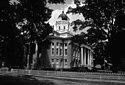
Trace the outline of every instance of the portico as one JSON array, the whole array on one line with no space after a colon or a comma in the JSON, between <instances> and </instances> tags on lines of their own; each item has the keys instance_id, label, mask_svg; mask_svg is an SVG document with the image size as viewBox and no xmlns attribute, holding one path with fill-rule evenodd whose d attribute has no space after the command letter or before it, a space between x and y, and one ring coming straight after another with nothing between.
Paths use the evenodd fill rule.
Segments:
<instances>
[{"instance_id":1,"label":"portico","mask_svg":"<svg viewBox=\"0 0 125 85\"><path fill-rule=\"evenodd\" d=\"M88 67L93 67L93 54L92 50L89 46L82 44L81 47L81 66Z\"/></svg>"}]
</instances>

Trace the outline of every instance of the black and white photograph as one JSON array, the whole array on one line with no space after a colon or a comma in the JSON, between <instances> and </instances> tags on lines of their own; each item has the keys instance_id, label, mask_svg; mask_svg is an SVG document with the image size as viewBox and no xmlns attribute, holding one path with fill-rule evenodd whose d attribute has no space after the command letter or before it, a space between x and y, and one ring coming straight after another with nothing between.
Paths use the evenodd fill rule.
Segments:
<instances>
[{"instance_id":1,"label":"black and white photograph","mask_svg":"<svg viewBox=\"0 0 125 85\"><path fill-rule=\"evenodd\" d=\"M0 0L0 85L125 85L125 0Z\"/></svg>"}]
</instances>

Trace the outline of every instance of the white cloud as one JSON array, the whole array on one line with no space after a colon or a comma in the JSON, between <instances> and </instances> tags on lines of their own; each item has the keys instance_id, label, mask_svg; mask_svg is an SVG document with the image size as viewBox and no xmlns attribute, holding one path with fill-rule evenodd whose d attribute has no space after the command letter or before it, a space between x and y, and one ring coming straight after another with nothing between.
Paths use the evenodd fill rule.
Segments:
<instances>
[{"instance_id":1,"label":"white cloud","mask_svg":"<svg viewBox=\"0 0 125 85\"><path fill-rule=\"evenodd\" d=\"M69 4L64 5L64 6L63 10L62 7L59 9L54 10L52 13L51 17L49 21L50 25L54 25L58 17L61 13L63 11L66 13L67 12L69 7L71 7L75 8L76 6L73 1ZM69 17L70 21L71 22L77 20L77 19L84 20L84 18L82 14L74 14L70 13L66 15ZM58 4L58 6L59 6L59 5ZM61 4L61 6L62 6L62 5Z\"/></svg>"},{"instance_id":2,"label":"white cloud","mask_svg":"<svg viewBox=\"0 0 125 85\"><path fill-rule=\"evenodd\" d=\"M51 18L49 20L49 24L53 26L55 23L59 15L61 14L62 10L54 10L51 15Z\"/></svg>"},{"instance_id":3,"label":"white cloud","mask_svg":"<svg viewBox=\"0 0 125 85\"><path fill-rule=\"evenodd\" d=\"M15 5L20 3L19 0L10 0L9 3L11 5Z\"/></svg>"},{"instance_id":4,"label":"white cloud","mask_svg":"<svg viewBox=\"0 0 125 85\"><path fill-rule=\"evenodd\" d=\"M75 5L73 0L70 4L66 4L66 7L64 9L65 12L67 12L69 7L76 8L76 5Z\"/></svg>"},{"instance_id":5,"label":"white cloud","mask_svg":"<svg viewBox=\"0 0 125 85\"><path fill-rule=\"evenodd\" d=\"M50 9L51 7L52 6L53 9L54 7L54 10L51 15L51 17L48 22L49 22L49 24L55 27L55 25L56 21L58 17L62 12L63 11L66 13L67 12L69 7L75 8L76 6L73 1L73 0L70 2L70 3L62 5L63 4L58 5L60 4L53 6L55 5L52 5L51 4ZM71 22L76 20L79 19L84 21L84 18L82 14L74 14L70 13L66 15L69 17L70 21ZM70 28L70 30L72 33L76 34L77 33L81 33L82 32L78 30L76 33L75 32L74 33L71 26ZM85 30L85 29L81 31L83 32L88 32ZM55 29L57 28L53 28Z\"/></svg>"}]
</instances>

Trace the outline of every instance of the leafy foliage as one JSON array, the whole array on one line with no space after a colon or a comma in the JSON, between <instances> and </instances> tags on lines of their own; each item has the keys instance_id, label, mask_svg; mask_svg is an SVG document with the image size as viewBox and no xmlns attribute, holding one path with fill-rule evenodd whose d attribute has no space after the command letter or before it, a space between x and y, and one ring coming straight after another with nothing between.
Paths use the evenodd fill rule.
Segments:
<instances>
[{"instance_id":1,"label":"leafy foliage","mask_svg":"<svg viewBox=\"0 0 125 85\"><path fill-rule=\"evenodd\" d=\"M118 32L124 31L125 25L124 26L125 17L124 8L125 4L124 0L84 0L82 1L78 0L74 0L74 4L75 3L77 7L76 8L72 8L70 7L68 12L77 13L81 13L85 17L85 21L80 22L80 24L79 23L75 23L78 21L74 21L74 26L80 25L81 26L79 29L84 29L84 28L89 26L90 28L87 33L88 37L87 39L88 43L92 45L95 50L94 50L95 52L99 57L104 56L104 57L111 56L112 60L113 60L112 62L115 68L118 64L116 65L114 65L114 61L117 57L116 55L112 55L113 52L118 51L118 50L113 47L111 47L120 43L116 42L118 43L114 42L115 39L117 42L116 38L116 36L120 33ZM86 21L90 21L87 23L86 25ZM102 49L103 46L106 49ZM75 26L75 30L77 30L76 28ZM107 52L106 50L108 50L108 54ZM103 51L103 56L102 54Z\"/></svg>"},{"instance_id":2,"label":"leafy foliage","mask_svg":"<svg viewBox=\"0 0 125 85\"><path fill-rule=\"evenodd\" d=\"M14 65L20 65L24 62L22 61L23 57L23 45L28 42L36 41L41 42L41 43L45 41L47 36L51 33L53 29L47 22L50 19L52 10L47 7L46 4L49 3L64 3L64 0L36 0L38 1L34 0L0 0L0 36L2 36L3 37L5 42L7 42L5 45L6 49L5 53L8 53L3 57L5 57L7 62Z\"/></svg>"},{"instance_id":3,"label":"leafy foliage","mask_svg":"<svg viewBox=\"0 0 125 85\"><path fill-rule=\"evenodd\" d=\"M71 38L72 41L71 43L76 43L80 45L84 43L85 44L86 43L86 35L85 34L76 35ZM82 35L82 36L81 36Z\"/></svg>"}]
</instances>

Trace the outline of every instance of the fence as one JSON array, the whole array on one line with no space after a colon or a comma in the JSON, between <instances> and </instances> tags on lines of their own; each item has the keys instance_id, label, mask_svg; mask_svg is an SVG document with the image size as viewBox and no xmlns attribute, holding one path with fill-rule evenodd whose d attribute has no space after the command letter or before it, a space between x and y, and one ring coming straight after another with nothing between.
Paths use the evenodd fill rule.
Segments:
<instances>
[{"instance_id":1,"label":"fence","mask_svg":"<svg viewBox=\"0 0 125 85\"><path fill-rule=\"evenodd\" d=\"M38 76L42 76L46 77L44 76L59 77L73 78L86 79L91 79L106 80L114 80L121 81L125 81L125 73L106 73L92 72L72 72L58 71L49 71L35 70L26 70L20 69L16 69L10 72L10 73L14 75L29 75Z\"/></svg>"}]
</instances>

